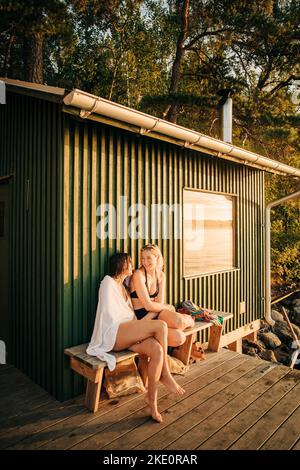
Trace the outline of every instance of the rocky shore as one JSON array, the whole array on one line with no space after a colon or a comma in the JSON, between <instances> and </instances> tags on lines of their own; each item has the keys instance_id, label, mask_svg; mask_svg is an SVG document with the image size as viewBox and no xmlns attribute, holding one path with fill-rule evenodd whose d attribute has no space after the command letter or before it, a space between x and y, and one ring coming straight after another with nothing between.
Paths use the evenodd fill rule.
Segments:
<instances>
[{"instance_id":1,"label":"rocky shore","mask_svg":"<svg viewBox=\"0 0 300 470\"><path fill-rule=\"evenodd\" d=\"M298 338L300 338L300 290L280 302L273 304L271 315L276 324L272 327L267 323L262 320L262 326L258 333L256 341L251 341L247 339L243 340L243 353L269 361L280 363L289 367L291 359L291 356L295 349L293 348L294 338L282 313L281 307L284 306L288 315L289 319ZM295 369L300 369L300 356L298 360L295 366Z\"/></svg>"}]
</instances>

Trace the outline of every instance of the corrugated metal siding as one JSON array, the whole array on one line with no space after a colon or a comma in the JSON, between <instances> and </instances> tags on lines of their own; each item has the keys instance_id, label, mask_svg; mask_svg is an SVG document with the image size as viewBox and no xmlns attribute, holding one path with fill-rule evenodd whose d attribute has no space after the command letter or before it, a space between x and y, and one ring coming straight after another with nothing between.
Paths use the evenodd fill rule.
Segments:
<instances>
[{"instance_id":1,"label":"corrugated metal siding","mask_svg":"<svg viewBox=\"0 0 300 470\"><path fill-rule=\"evenodd\" d=\"M227 328L234 329L261 316L261 283L263 272L261 248L262 238L261 226L264 210L264 172L221 160L91 121L78 121L67 114L62 117L59 105L33 98L9 93L7 105L0 107L0 177L13 174L11 181L12 254L11 265L11 310L13 345L11 353L12 362L39 384L61 400L81 392L83 385L81 378L71 372L62 348L89 340L93 328L99 283L106 271L108 256L117 250L129 252L137 266L139 249L147 242L158 243L162 250L166 264L168 302L173 303L189 298L203 306L233 312L235 318ZM152 203L182 203L183 186L237 194L238 231L237 246L240 270L210 275L188 280L182 278L182 242L171 237L167 241L151 237L152 220L149 212L147 233L142 240L122 239L120 231L121 213L119 203L119 196L128 196L128 206L140 202L148 206ZM96 226L99 220L96 214L97 205L107 202L117 207L117 239L99 240L96 236ZM246 300L246 313L239 316L239 303ZM164 221L160 220L158 228L161 232Z\"/></svg>"},{"instance_id":2,"label":"corrugated metal siding","mask_svg":"<svg viewBox=\"0 0 300 470\"><path fill-rule=\"evenodd\" d=\"M11 181L11 307L12 349L9 353L9 360L40 385L56 396L60 394L59 390L62 365L61 350L58 352L60 334L58 303L60 292L58 283L59 227L58 221L60 193L59 167L62 151L62 142L61 111L58 105L42 100L8 93L6 105L0 106L0 176L13 175Z\"/></svg>"},{"instance_id":3,"label":"corrugated metal siding","mask_svg":"<svg viewBox=\"0 0 300 470\"><path fill-rule=\"evenodd\" d=\"M204 307L234 312L234 319L228 326L227 331L237 328L261 316L262 276L262 222L264 203L264 175L261 171L238 165L162 142L90 121L82 122L66 114L65 119L65 131L63 182L64 190L63 209L62 280L64 287L62 302L63 318L63 347L72 346L89 340L92 331L97 303L98 285L106 270L108 257L117 250L131 253L134 265L138 266L138 252L145 243L158 243L164 255L167 280L167 301L172 304L184 299L191 299ZM128 206L138 202L148 206L152 203L182 203L182 187L189 187L237 194L237 247L239 270L189 279L182 279L182 242L171 237L167 240L151 238L151 217L149 213L147 231L143 239L121 238L121 215L119 201L120 196L128 196ZM96 225L100 219L96 215L96 208L101 203L110 203L117 208L117 239L99 240L96 235ZM64 374L64 398L70 397L82 391L82 380L70 371L65 361ZM239 301L246 301L246 314L239 315ZM164 222L160 219L159 226L160 233ZM174 218L171 224L174 230Z\"/></svg>"}]
</instances>

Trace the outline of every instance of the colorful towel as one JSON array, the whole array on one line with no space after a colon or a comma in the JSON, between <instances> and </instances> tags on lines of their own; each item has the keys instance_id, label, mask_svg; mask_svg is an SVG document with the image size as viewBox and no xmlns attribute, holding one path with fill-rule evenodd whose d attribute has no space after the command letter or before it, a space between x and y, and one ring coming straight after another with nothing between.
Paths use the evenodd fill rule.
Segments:
<instances>
[{"instance_id":1,"label":"colorful towel","mask_svg":"<svg viewBox=\"0 0 300 470\"><path fill-rule=\"evenodd\" d=\"M219 326L223 324L223 316L220 314L213 313L198 306L193 303L193 302L189 300L187 301L182 301L181 306L178 310L178 312L191 315L195 320L209 322Z\"/></svg>"}]
</instances>

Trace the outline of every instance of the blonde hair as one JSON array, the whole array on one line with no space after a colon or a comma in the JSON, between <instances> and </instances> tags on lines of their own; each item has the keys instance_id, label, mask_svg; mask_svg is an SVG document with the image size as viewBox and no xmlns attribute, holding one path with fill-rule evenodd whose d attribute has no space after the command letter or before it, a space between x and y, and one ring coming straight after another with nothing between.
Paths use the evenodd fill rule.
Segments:
<instances>
[{"instance_id":1,"label":"blonde hair","mask_svg":"<svg viewBox=\"0 0 300 470\"><path fill-rule=\"evenodd\" d=\"M146 244L140 251L140 263L143 252L147 251L151 251L151 252L157 259L157 265L156 270L159 277L160 277L160 273L164 270L164 260L161 251L157 245L155 244Z\"/></svg>"}]
</instances>

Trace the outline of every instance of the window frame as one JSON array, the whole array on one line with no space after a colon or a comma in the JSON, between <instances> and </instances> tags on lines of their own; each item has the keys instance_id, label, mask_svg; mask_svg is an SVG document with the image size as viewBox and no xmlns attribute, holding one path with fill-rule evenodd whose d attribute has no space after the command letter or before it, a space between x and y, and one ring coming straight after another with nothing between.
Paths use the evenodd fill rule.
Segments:
<instances>
[{"instance_id":1,"label":"window frame","mask_svg":"<svg viewBox=\"0 0 300 470\"><path fill-rule=\"evenodd\" d=\"M239 226L238 207L239 197L237 193L232 193L205 189L189 187L184 186L182 189L182 238L181 242L182 256L182 278L187 280L192 279L200 278L204 276L219 274L220 273L235 272L240 270L240 259L238 249L238 240ZM185 262L184 235L184 191L191 191L232 197L234 202L233 213L234 226L233 229L233 244L234 264L232 268L208 271L202 273L194 274L185 274L185 267L184 260Z\"/></svg>"}]
</instances>

